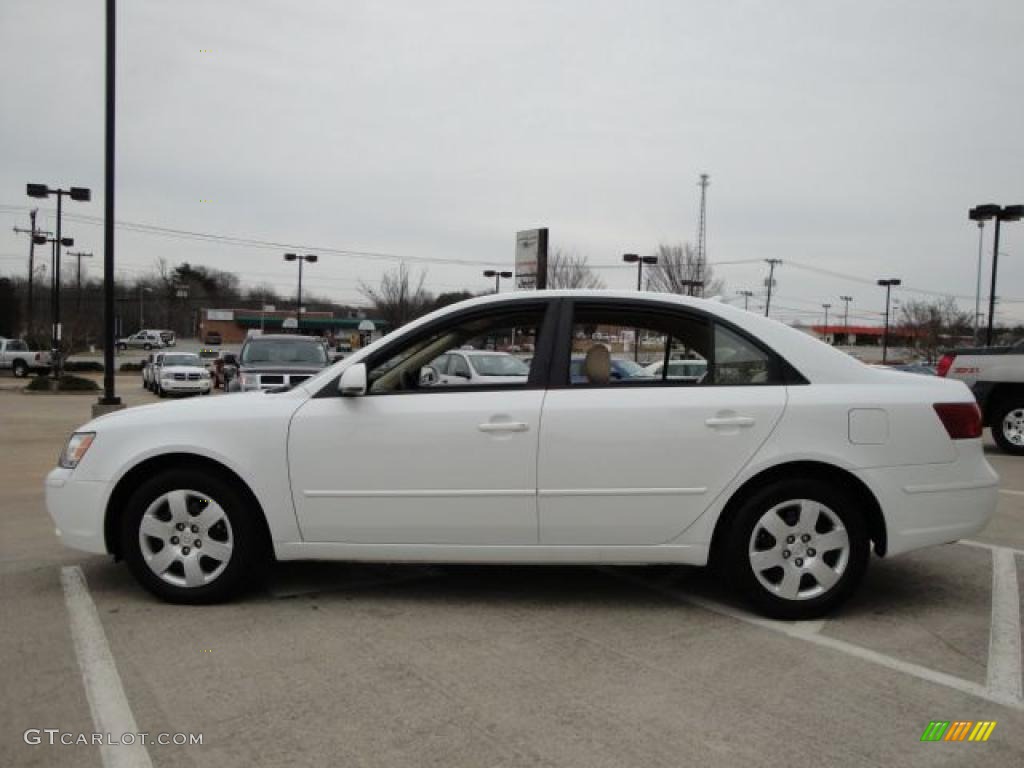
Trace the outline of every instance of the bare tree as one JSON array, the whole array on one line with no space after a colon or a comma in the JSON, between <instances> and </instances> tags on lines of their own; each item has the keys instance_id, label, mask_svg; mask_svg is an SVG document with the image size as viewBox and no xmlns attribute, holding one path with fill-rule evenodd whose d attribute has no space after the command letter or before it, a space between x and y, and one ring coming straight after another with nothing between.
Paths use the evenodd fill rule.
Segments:
<instances>
[{"instance_id":1,"label":"bare tree","mask_svg":"<svg viewBox=\"0 0 1024 768\"><path fill-rule=\"evenodd\" d=\"M971 331L971 313L961 310L952 296L929 301L919 300L904 301L900 307L897 325L913 336L915 346L929 360L934 360L939 350L956 342L956 337L969 335Z\"/></svg>"},{"instance_id":2,"label":"bare tree","mask_svg":"<svg viewBox=\"0 0 1024 768\"><path fill-rule=\"evenodd\" d=\"M709 297L723 294L725 289L724 280L715 278L713 268L705 264L702 271L695 249L688 243L660 244L657 249L658 262L647 269L647 284L650 290L687 295L701 295ZM703 290L694 286L703 282Z\"/></svg>"},{"instance_id":3,"label":"bare tree","mask_svg":"<svg viewBox=\"0 0 1024 768\"><path fill-rule=\"evenodd\" d=\"M403 262L396 269L384 272L378 286L372 286L360 281L359 292L372 303L377 317L387 323L390 330L394 330L408 322L424 314L433 308L433 296L423 288L426 276L426 272L421 272L418 279L414 279L407 265Z\"/></svg>"},{"instance_id":4,"label":"bare tree","mask_svg":"<svg viewBox=\"0 0 1024 768\"><path fill-rule=\"evenodd\" d=\"M589 265L587 256L573 252L568 252L561 249L556 249L548 256L548 279L547 286L551 289L599 289L607 287L604 280L595 273Z\"/></svg>"}]
</instances>

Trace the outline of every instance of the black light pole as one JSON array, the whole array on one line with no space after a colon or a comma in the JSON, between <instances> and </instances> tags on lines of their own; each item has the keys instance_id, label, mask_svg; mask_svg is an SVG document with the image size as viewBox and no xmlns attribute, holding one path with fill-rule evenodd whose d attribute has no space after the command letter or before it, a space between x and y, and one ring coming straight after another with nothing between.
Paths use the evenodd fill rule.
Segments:
<instances>
[{"instance_id":1,"label":"black light pole","mask_svg":"<svg viewBox=\"0 0 1024 768\"><path fill-rule=\"evenodd\" d=\"M285 261L298 261L299 270L298 277L298 291L297 296L296 319L297 324L296 329L301 334L302 291L303 262L315 263L318 259L317 255L310 254L304 255L298 255L294 253L286 253L284 256Z\"/></svg>"},{"instance_id":2,"label":"black light pole","mask_svg":"<svg viewBox=\"0 0 1024 768\"><path fill-rule=\"evenodd\" d=\"M749 299L754 295L752 291L746 290L737 291L737 295L743 296L744 300L744 310L748 310L749 303Z\"/></svg>"},{"instance_id":3,"label":"black light pole","mask_svg":"<svg viewBox=\"0 0 1024 768\"><path fill-rule=\"evenodd\" d=\"M121 407L121 399L115 395L114 361L115 357L115 262L114 254L115 196L115 125L116 47L115 43L116 21L116 0L106 0L105 81L105 123L104 158L105 162L104 195L104 289L103 293L104 321L103 341L104 351L104 392L94 407L94 415L103 410Z\"/></svg>"},{"instance_id":4,"label":"black light pole","mask_svg":"<svg viewBox=\"0 0 1024 768\"><path fill-rule=\"evenodd\" d=\"M969 210L969 219L978 222L980 227L982 222L991 219L995 219L995 226L989 302L989 312L986 339L986 346L991 346L993 342L993 330L996 293L997 271L1001 222L1019 221L1024 215L1024 205L1015 205L1001 206L994 204L983 204Z\"/></svg>"},{"instance_id":5,"label":"black light pole","mask_svg":"<svg viewBox=\"0 0 1024 768\"><path fill-rule=\"evenodd\" d=\"M653 265L659 261L657 255L641 256L634 254L624 254L622 258L625 263L636 263L638 271L637 276L637 290L642 291L642 272L644 264Z\"/></svg>"},{"instance_id":6,"label":"black light pole","mask_svg":"<svg viewBox=\"0 0 1024 768\"><path fill-rule=\"evenodd\" d=\"M883 337L883 356L882 363L885 364L887 360L888 332L889 326L890 296L892 287L901 285L901 279L891 278L889 279L878 279L877 284L886 288L886 300L885 315Z\"/></svg>"},{"instance_id":7,"label":"black light pole","mask_svg":"<svg viewBox=\"0 0 1024 768\"><path fill-rule=\"evenodd\" d=\"M767 296L765 308L765 316L768 317L769 315L771 298L774 282L773 276L775 267L783 262L781 259L766 259L765 261L769 264L770 268L769 276L767 282Z\"/></svg>"},{"instance_id":8,"label":"black light pole","mask_svg":"<svg viewBox=\"0 0 1024 768\"><path fill-rule=\"evenodd\" d=\"M500 292L500 278L510 279L513 277L513 273L509 271L485 270L482 275L489 278L493 277L495 280L495 292L496 294Z\"/></svg>"},{"instance_id":9,"label":"black light pole","mask_svg":"<svg viewBox=\"0 0 1024 768\"><path fill-rule=\"evenodd\" d=\"M50 188L46 185L29 183L26 189L27 195L34 198L45 198L56 194L57 203L56 237L54 259L54 281L55 287L54 298L52 343L54 359L54 375L59 378L61 371L61 361L59 345L61 338L60 292L60 247L63 243L61 238L62 216L62 197L67 196L76 201L88 202L91 198L91 192L88 188L76 187L71 187L66 190Z\"/></svg>"},{"instance_id":10,"label":"black light pole","mask_svg":"<svg viewBox=\"0 0 1024 768\"><path fill-rule=\"evenodd\" d=\"M833 306L829 303L823 303L822 306L824 309L824 326L823 337L827 337L828 333L828 319L829 309Z\"/></svg>"}]
</instances>

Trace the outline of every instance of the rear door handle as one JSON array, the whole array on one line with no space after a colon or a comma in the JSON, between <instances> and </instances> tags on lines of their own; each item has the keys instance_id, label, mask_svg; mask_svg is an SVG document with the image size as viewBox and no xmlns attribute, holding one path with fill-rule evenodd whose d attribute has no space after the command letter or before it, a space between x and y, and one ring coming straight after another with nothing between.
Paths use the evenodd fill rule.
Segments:
<instances>
[{"instance_id":1,"label":"rear door handle","mask_svg":"<svg viewBox=\"0 0 1024 768\"><path fill-rule=\"evenodd\" d=\"M529 430L529 424L522 422L490 422L477 425L479 430L486 433L507 432L523 432Z\"/></svg>"},{"instance_id":2,"label":"rear door handle","mask_svg":"<svg viewBox=\"0 0 1024 768\"><path fill-rule=\"evenodd\" d=\"M724 427L752 427L755 423L755 418L744 416L734 416L732 417L716 417L708 418L705 422L706 426L713 428Z\"/></svg>"}]
</instances>

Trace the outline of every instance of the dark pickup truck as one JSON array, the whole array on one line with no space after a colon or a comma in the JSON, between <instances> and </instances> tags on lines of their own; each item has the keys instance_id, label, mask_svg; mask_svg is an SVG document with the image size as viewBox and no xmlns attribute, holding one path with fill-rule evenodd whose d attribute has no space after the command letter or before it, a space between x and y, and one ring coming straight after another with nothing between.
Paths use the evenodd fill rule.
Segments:
<instances>
[{"instance_id":1,"label":"dark pickup truck","mask_svg":"<svg viewBox=\"0 0 1024 768\"><path fill-rule=\"evenodd\" d=\"M313 376L329 364L326 345L320 338L297 335L262 335L251 337L244 343L238 357L238 374L231 379L228 387L231 392L277 389L291 387Z\"/></svg>"}]
</instances>

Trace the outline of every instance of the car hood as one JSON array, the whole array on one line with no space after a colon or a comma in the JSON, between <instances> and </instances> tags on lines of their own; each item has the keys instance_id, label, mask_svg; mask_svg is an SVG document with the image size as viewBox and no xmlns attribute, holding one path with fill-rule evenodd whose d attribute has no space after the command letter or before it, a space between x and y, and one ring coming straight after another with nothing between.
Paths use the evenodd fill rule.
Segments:
<instances>
[{"instance_id":1,"label":"car hood","mask_svg":"<svg viewBox=\"0 0 1024 768\"><path fill-rule=\"evenodd\" d=\"M218 424L228 425L233 422L263 411L280 411L283 417L287 417L309 397L303 389L293 389L279 394L260 392L239 393L211 398L193 398L156 403L128 408L100 416L79 427L77 431L92 431L101 432L137 428L153 429L166 425L168 421L202 423L204 427L217 428Z\"/></svg>"},{"instance_id":2,"label":"car hood","mask_svg":"<svg viewBox=\"0 0 1024 768\"><path fill-rule=\"evenodd\" d=\"M325 368L327 365L313 364L303 364L299 363L293 364L248 363L243 363L238 366L240 371L244 373L317 373Z\"/></svg>"}]
</instances>

